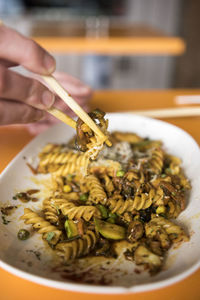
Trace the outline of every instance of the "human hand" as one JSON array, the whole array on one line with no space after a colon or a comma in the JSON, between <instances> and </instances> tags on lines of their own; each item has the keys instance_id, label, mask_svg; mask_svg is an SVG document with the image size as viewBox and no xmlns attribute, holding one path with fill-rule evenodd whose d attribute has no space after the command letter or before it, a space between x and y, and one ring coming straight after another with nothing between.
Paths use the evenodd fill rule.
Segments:
<instances>
[{"instance_id":1,"label":"human hand","mask_svg":"<svg viewBox=\"0 0 200 300\"><path fill-rule=\"evenodd\" d=\"M91 97L92 93L92 91L88 86L84 84L79 80L65 73L61 72L55 72L53 75L76 101L78 102L85 111L88 111L88 101ZM48 113L46 113L42 120L38 122L26 125L28 126L29 132L35 135L45 130L52 125L60 121ZM55 107L61 110L68 115L72 117L74 116L74 114L72 110L65 104L63 100L56 96L55 98L54 107Z\"/></svg>"},{"instance_id":2,"label":"human hand","mask_svg":"<svg viewBox=\"0 0 200 300\"><path fill-rule=\"evenodd\" d=\"M38 74L47 75L51 74L55 69L55 61L53 57L36 43L13 30L3 25L0 25L0 125L33 123L44 118L47 119L36 126L29 126L30 131L35 133L45 128L54 122L53 117L48 117L45 110L51 107L55 101L55 106L62 109L63 104L59 98L55 97L53 93L37 80L23 76L9 69L11 67L20 65L28 70ZM91 93L90 89L79 81L66 74L62 73L58 74L58 78L64 86L83 107L86 101ZM66 106L64 110L66 112Z\"/></svg>"},{"instance_id":3,"label":"human hand","mask_svg":"<svg viewBox=\"0 0 200 300\"><path fill-rule=\"evenodd\" d=\"M0 25L0 125L16 124L32 122L41 119L44 115L44 110L52 106L54 102L54 94L47 89L46 87L36 80L21 75L9 69L9 67L20 65L33 72L40 74L51 74L55 68L55 61L53 57L33 41L25 37L13 30L3 25Z\"/></svg>"}]
</instances>

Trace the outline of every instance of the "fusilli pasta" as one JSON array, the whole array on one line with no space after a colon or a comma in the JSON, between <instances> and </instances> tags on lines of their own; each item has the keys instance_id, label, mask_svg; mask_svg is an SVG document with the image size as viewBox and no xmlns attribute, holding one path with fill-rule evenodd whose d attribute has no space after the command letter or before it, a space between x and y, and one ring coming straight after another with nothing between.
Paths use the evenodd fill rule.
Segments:
<instances>
[{"instance_id":1,"label":"fusilli pasta","mask_svg":"<svg viewBox=\"0 0 200 300\"><path fill-rule=\"evenodd\" d=\"M113 144L113 148L104 148L99 157L98 154L103 144L85 123L80 120L77 123L77 140L80 150L86 153L77 152L77 146L73 147L72 141L69 145L48 144L44 147L39 155L38 173L51 174L51 182L48 195L42 202L42 211L38 214L30 209L25 207L24 214L21 218L25 224L31 224L51 246L61 262L67 263L88 255L92 256L103 255L107 257L116 257L115 246L119 240L125 240L130 245L124 253L125 258L148 268L151 273L159 271L163 265L165 254L173 244L188 241L189 237L180 226L170 220L176 218L185 208L186 191L191 188L190 182L186 177L181 167L181 160L165 151L160 141L154 141L147 138L143 138L134 133L126 132L113 132L109 137ZM99 127L107 134L107 122L104 118L104 114L97 109L91 116Z\"/></svg>"}]
</instances>

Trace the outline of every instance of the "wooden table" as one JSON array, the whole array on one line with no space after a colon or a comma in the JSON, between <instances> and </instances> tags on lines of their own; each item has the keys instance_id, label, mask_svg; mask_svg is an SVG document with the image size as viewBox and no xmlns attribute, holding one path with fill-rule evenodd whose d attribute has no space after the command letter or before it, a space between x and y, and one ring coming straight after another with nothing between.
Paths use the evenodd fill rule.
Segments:
<instances>
[{"instance_id":1,"label":"wooden table","mask_svg":"<svg viewBox=\"0 0 200 300\"><path fill-rule=\"evenodd\" d=\"M169 300L171 299L176 300L200 300L200 269L186 279L169 287L150 292L128 295L95 295L70 292L58 290L38 285L19 278L1 269L0 272L0 300L33 300L37 299L50 300L55 299L64 300L68 299L73 300L77 299L84 300L98 300L103 298L106 300L123 300L127 299L142 300L158 300L156 299ZM200 94L200 90L168 90L166 91L100 91L96 92L91 103L92 108L99 107L106 111L124 111L138 109L158 108L171 107L175 106L173 102L176 95L191 95ZM33 138L24 128L1 127L0 132L0 173L9 162L23 147L27 143ZM165 120L180 127L192 135L200 145L200 117L198 118L175 118Z\"/></svg>"}]
</instances>

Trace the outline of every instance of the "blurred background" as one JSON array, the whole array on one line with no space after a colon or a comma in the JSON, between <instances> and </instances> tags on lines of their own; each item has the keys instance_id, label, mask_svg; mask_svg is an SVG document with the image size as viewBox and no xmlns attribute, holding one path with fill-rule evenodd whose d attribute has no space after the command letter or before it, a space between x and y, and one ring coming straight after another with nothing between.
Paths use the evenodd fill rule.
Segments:
<instances>
[{"instance_id":1,"label":"blurred background","mask_svg":"<svg viewBox=\"0 0 200 300\"><path fill-rule=\"evenodd\" d=\"M199 88L200 68L200 36L198 32L200 25L199 13L200 9L200 1L167 0L0 0L0 18L8 25L26 35L32 37L55 56L58 70L64 71L82 80L96 89L155 89L178 88Z\"/></svg>"}]
</instances>

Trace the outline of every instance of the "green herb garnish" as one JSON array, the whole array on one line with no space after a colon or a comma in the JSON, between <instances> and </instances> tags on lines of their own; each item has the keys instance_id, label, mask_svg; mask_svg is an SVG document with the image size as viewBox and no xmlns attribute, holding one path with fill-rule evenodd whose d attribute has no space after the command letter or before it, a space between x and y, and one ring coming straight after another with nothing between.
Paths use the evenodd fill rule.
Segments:
<instances>
[{"instance_id":1,"label":"green herb garnish","mask_svg":"<svg viewBox=\"0 0 200 300\"><path fill-rule=\"evenodd\" d=\"M87 201L88 199L88 194L83 194L81 195L80 196L80 200L83 201Z\"/></svg>"},{"instance_id":2,"label":"green herb garnish","mask_svg":"<svg viewBox=\"0 0 200 300\"><path fill-rule=\"evenodd\" d=\"M167 175L165 174L161 174L161 178L165 178Z\"/></svg>"},{"instance_id":3,"label":"green herb garnish","mask_svg":"<svg viewBox=\"0 0 200 300\"><path fill-rule=\"evenodd\" d=\"M53 232L48 232L46 239L49 243L53 238L55 235L55 233Z\"/></svg>"},{"instance_id":4,"label":"green herb garnish","mask_svg":"<svg viewBox=\"0 0 200 300\"><path fill-rule=\"evenodd\" d=\"M119 177L123 177L125 174L126 173L122 170L118 170L120 171L117 171L116 176Z\"/></svg>"},{"instance_id":5,"label":"green herb garnish","mask_svg":"<svg viewBox=\"0 0 200 300\"><path fill-rule=\"evenodd\" d=\"M107 218L108 216L108 211L106 207L100 204L98 204L97 207L101 213L102 218Z\"/></svg>"}]
</instances>

